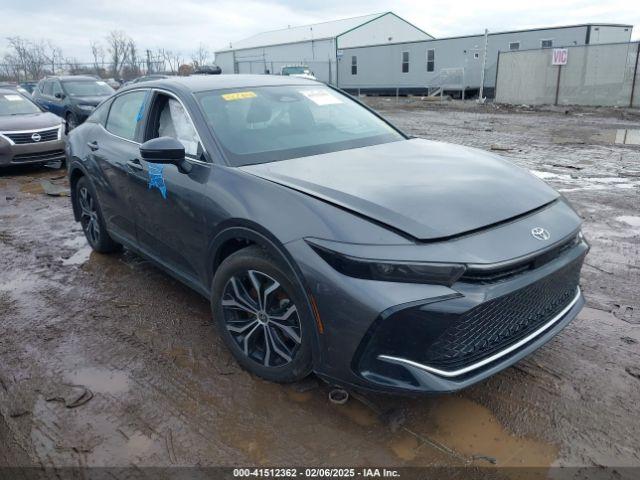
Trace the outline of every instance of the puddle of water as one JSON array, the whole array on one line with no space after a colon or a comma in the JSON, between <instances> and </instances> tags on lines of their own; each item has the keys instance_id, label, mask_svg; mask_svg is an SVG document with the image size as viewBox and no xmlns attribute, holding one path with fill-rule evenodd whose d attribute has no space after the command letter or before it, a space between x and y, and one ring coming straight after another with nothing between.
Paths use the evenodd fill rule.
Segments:
<instances>
[{"instance_id":1,"label":"puddle of water","mask_svg":"<svg viewBox=\"0 0 640 480\"><path fill-rule=\"evenodd\" d=\"M88 367L73 372L67 376L70 382L77 385L82 385L90 389L95 392L107 393L111 394L120 393L128 390L129 386L129 379L125 372L119 371L114 371L103 369Z\"/></svg>"},{"instance_id":2,"label":"puddle of water","mask_svg":"<svg viewBox=\"0 0 640 480\"><path fill-rule=\"evenodd\" d=\"M633 227L640 228L640 217L636 216L617 216L616 220L624 223Z\"/></svg>"},{"instance_id":3,"label":"puddle of water","mask_svg":"<svg viewBox=\"0 0 640 480\"><path fill-rule=\"evenodd\" d=\"M389 442L389 446L393 453L399 458L406 461L410 461L415 459L417 455L419 446L420 446L418 439L414 436L408 433L403 433L398 437L393 439Z\"/></svg>"},{"instance_id":4,"label":"puddle of water","mask_svg":"<svg viewBox=\"0 0 640 480\"><path fill-rule=\"evenodd\" d=\"M474 464L480 466L491 466L482 457L496 459L496 466L529 466L548 467L557 459L558 450L555 446L524 437L519 437L508 432L488 409L468 399L452 396L435 399L430 408L422 408L408 427L419 436L442 445L471 460L476 457ZM402 432L388 445L395 455L404 460L412 460L417 457L421 458L423 454L433 454L433 449L426 445L417 445L421 441ZM457 460L451 457L452 462Z\"/></svg>"},{"instance_id":5,"label":"puddle of water","mask_svg":"<svg viewBox=\"0 0 640 480\"><path fill-rule=\"evenodd\" d=\"M617 129L614 142L615 144L636 145L640 145L640 130L636 129Z\"/></svg>"},{"instance_id":6,"label":"puddle of water","mask_svg":"<svg viewBox=\"0 0 640 480\"><path fill-rule=\"evenodd\" d=\"M83 264L88 261L91 255L92 251L91 247L88 244L77 251L70 257L62 260L62 264L66 266L78 266Z\"/></svg>"}]
</instances>

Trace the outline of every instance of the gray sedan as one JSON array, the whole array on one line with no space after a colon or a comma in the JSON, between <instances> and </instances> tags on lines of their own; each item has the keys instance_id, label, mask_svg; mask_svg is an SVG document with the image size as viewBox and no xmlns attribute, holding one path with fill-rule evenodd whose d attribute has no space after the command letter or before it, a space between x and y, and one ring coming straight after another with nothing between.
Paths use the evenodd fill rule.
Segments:
<instances>
[{"instance_id":1,"label":"gray sedan","mask_svg":"<svg viewBox=\"0 0 640 480\"><path fill-rule=\"evenodd\" d=\"M581 267L589 246L581 234L581 220L563 197L533 175L488 152L410 137L349 96L321 83L294 77L223 75L158 80L126 87L100 105L85 123L70 133L67 152L74 213L92 247L99 252L112 252L124 246L151 260L211 301L214 323L240 365L266 379L283 383L298 380L313 372L329 382L347 387L394 392L438 392L458 390L502 370L546 343L577 315L584 303L579 284Z\"/></svg>"}]
</instances>

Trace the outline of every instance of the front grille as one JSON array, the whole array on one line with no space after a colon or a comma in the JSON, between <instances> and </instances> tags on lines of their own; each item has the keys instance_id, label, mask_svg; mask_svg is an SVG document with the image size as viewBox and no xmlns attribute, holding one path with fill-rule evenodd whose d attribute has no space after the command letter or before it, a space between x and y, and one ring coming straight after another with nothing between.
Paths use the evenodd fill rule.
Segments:
<instances>
[{"instance_id":1,"label":"front grille","mask_svg":"<svg viewBox=\"0 0 640 480\"><path fill-rule=\"evenodd\" d=\"M52 150L54 151L39 152L35 153L23 154L19 154L14 156L12 162L15 163L22 163L42 161L63 160L65 157L65 152L62 150Z\"/></svg>"},{"instance_id":2,"label":"front grille","mask_svg":"<svg viewBox=\"0 0 640 480\"><path fill-rule=\"evenodd\" d=\"M33 131L17 133L3 133L4 136L12 140L16 144L27 144L40 143L50 141L58 140L59 127L40 131ZM35 134L40 136L39 140L34 140L33 137Z\"/></svg>"},{"instance_id":3,"label":"front grille","mask_svg":"<svg viewBox=\"0 0 640 480\"><path fill-rule=\"evenodd\" d=\"M559 257L564 253L575 246L579 241L579 236L576 235L554 247L532 258L520 263L503 268L485 270L468 268L459 280L468 283L473 283L488 284L506 280L521 273L538 268L551 261Z\"/></svg>"},{"instance_id":4,"label":"front grille","mask_svg":"<svg viewBox=\"0 0 640 480\"><path fill-rule=\"evenodd\" d=\"M576 295L579 281L582 257L555 273L519 290L478 305L460 316L458 320L444 330L425 352L421 362L427 365L446 370L453 370L465 367L508 347L540 328L561 312Z\"/></svg>"}]
</instances>

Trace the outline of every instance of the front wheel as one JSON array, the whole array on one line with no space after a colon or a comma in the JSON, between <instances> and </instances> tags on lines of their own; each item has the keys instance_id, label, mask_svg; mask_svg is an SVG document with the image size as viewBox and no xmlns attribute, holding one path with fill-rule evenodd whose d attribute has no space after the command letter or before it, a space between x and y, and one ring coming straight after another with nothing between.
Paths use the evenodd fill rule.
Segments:
<instances>
[{"instance_id":1,"label":"front wheel","mask_svg":"<svg viewBox=\"0 0 640 480\"><path fill-rule=\"evenodd\" d=\"M246 369L264 379L277 382L293 382L306 377L311 371L311 331L313 323L307 310L305 295L286 268L257 246L252 246L234 253L223 261L214 277L211 300L214 319L226 344L240 364Z\"/></svg>"}]
</instances>

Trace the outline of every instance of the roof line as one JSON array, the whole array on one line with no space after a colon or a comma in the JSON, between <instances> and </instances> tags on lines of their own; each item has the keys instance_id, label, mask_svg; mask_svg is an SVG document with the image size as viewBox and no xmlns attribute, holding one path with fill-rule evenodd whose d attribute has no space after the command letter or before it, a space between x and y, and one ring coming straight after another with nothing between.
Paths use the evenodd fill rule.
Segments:
<instances>
[{"instance_id":1,"label":"roof line","mask_svg":"<svg viewBox=\"0 0 640 480\"><path fill-rule=\"evenodd\" d=\"M552 30L593 26L628 27L633 29L633 25L621 24L591 23L583 23L581 24L568 25L545 27L539 27L535 28L493 32L489 32L487 36L493 36L535 31ZM361 48L398 45L409 44L447 40L461 39L477 37L483 37L485 33L478 33L476 34L472 34L447 37L435 37L430 39L418 40L413 40L401 42L394 42L360 46L352 47L345 47L344 50ZM617 43L630 43L628 42L614 42ZM630 40L631 44L635 42L634 40Z\"/></svg>"},{"instance_id":2,"label":"roof line","mask_svg":"<svg viewBox=\"0 0 640 480\"><path fill-rule=\"evenodd\" d=\"M318 25L324 25L322 24L332 23L345 20L351 20L359 18L375 16L378 18L381 16L385 15L390 12L384 12L380 13L376 13L343 18L312 23L308 24L298 25L281 28L270 30L262 31L238 41L243 41L248 40L258 35L283 31L300 28L311 27ZM367 23L369 20L363 23Z\"/></svg>"}]
</instances>

